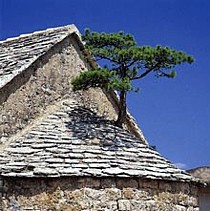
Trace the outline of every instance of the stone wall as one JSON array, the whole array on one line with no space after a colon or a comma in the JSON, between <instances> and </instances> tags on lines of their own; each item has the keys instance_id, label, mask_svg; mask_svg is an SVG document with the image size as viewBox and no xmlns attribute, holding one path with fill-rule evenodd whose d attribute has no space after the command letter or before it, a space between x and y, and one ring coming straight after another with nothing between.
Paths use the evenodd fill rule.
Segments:
<instances>
[{"instance_id":1,"label":"stone wall","mask_svg":"<svg viewBox=\"0 0 210 211\"><path fill-rule=\"evenodd\" d=\"M201 180L210 184L210 166L203 166L205 167L200 167L193 169L188 170L187 172L194 176L195 177L201 179Z\"/></svg>"},{"instance_id":2,"label":"stone wall","mask_svg":"<svg viewBox=\"0 0 210 211\"><path fill-rule=\"evenodd\" d=\"M13 210L17 211L22 210L38 210L42 211L46 210L71 211L103 211L107 210L114 211L137 211L141 210L146 211L198 211L197 192L196 186L186 183L171 182L133 178L102 178L80 177L73 177L69 178L47 178L49 179L33 178L24 179L18 178L4 178L1 189L2 195L1 204L2 210Z\"/></svg>"},{"instance_id":3,"label":"stone wall","mask_svg":"<svg viewBox=\"0 0 210 211\"><path fill-rule=\"evenodd\" d=\"M86 70L88 67L84 57L81 52L73 35L71 38L67 38L61 43L56 44L52 49L34 63L25 71L14 79L1 90L0 91L0 140L2 143L6 141L8 137L23 129L35 119L41 115L43 115L47 106L53 104L59 100L67 98L70 96L75 98L81 102L91 105L95 109L99 109L101 114L107 115L107 112L114 119L115 113L110 103L105 96L102 91L96 90L91 90L76 94L71 92L71 88L70 81L78 72ZM100 109L98 104L100 101ZM96 99L100 97L100 100Z\"/></svg>"}]
</instances>

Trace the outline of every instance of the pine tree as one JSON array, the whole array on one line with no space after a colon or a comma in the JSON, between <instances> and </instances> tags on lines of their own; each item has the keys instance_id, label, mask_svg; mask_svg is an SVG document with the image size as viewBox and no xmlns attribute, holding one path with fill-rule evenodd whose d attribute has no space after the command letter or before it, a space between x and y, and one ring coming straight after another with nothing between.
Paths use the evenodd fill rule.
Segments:
<instances>
[{"instance_id":1,"label":"pine tree","mask_svg":"<svg viewBox=\"0 0 210 211\"><path fill-rule=\"evenodd\" d=\"M112 33L108 34L104 33L91 32L88 28L82 38L86 42L85 47L90 51L91 55L95 57L96 61L102 61L106 64L103 68L101 67L83 72L78 76L72 80L73 90L85 90L91 87L99 87L104 88L107 90L114 90L119 92L119 110L118 117L116 121L116 126L122 127L123 124L126 118L126 96L128 91L139 91L133 87L131 82L135 80L139 80L147 76L148 74L153 73L158 77L174 78L176 75L175 67L180 64L187 63L191 64L194 60L192 56L188 55L182 51L175 50L168 47L164 47L159 45L155 47L147 46L138 46L133 36L129 34L125 34L124 32Z\"/></svg>"}]
</instances>

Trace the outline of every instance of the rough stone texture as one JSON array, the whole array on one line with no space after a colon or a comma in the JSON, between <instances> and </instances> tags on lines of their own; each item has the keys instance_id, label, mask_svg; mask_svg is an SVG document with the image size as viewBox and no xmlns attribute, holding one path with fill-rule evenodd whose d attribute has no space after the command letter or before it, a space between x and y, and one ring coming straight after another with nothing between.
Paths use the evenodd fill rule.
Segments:
<instances>
[{"instance_id":1,"label":"rough stone texture","mask_svg":"<svg viewBox=\"0 0 210 211\"><path fill-rule=\"evenodd\" d=\"M79 33L74 25L70 25L68 26L55 28L37 32L31 34L27 34L14 38L10 38L4 41L0 41L0 88L4 87L7 83L11 81L15 76L19 74L28 67L41 56L47 52L51 48L69 35L75 32Z\"/></svg>"},{"instance_id":2,"label":"rough stone texture","mask_svg":"<svg viewBox=\"0 0 210 211\"><path fill-rule=\"evenodd\" d=\"M118 101L116 95L110 92L104 92L101 90L90 90L73 94L71 90L70 79L80 72L92 68L96 67L96 63L85 50L79 36L79 32L74 25L62 27L50 29L25 35L0 42L0 129L0 142L5 143L11 135L16 133L24 128L38 117L44 114L45 110L48 105L53 105L57 100L65 98L72 95L85 106L98 111L98 113L112 119L116 119L116 112L118 109ZM126 128L134 134L143 143L148 144L132 116L128 112L128 117L126 123Z\"/></svg>"},{"instance_id":3,"label":"rough stone texture","mask_svg":"<svg viewBox=\"0 0 210 211\"><path fill-rule=\"evenodd\" d=\"M2 176L33 177L50 177L73 176L87 176L102 177L106 176L121 177L131 177L135 176L147 178L177 181L196 181L193 177L177 168L162 156L155 150L142 143L127 131L115 126L112 121L106 119L89 109L80 104L76 101L71 99L67 99L59 102L52 108L46 110L46 114L39 121L27 128L20 134L11 138L10 142L0 155L0 171ZM136 187L135 181L131 180L129 183Z\"/></svg>"},{"instance_id":4,"label":"rough stone texture","mask_svg":"<svg viewBox=\"0 0 210 211\"><path fill-rule=\"evenodd\" d=\"M5 178L4 185L4 190L2 204L3 210L38 210L42 211L46 210L89 211L100 211L104 210L111 211L189 211L198 211L197 192L196 186L189 183L185 192L182 191L182 183L169 182L167 186L171 186L171 191L162 187L162 184L157 181L133 179L137 185L135 188L132 181L130 184L128 180L124 178L118 179L107 178L95 179L88 177L76 178L46 179L16 179L14 180ZM109 180L111 181L110 185L105 188L103 186L105 180ZM124 187L119 186L117 185L123 183L125 183Z\"/></svg>"},{"instance_id":5,"label":"rough stone texture","mask_svg":"<svg viewBox=\"0 0 210 211\"><path fill-rule=\"evenodd\" d=\"M188 174L189 173L195 177L198 178L207 183L210 185L210 166L203 166L205 167L200 167L193 169L188 170Z\"/></svg>"},{"instance_id":6,"label":"rough stone texture","mask_svg":"<svg viewBox=\"0 0 210 211\"><path fill-rule=\"evenodd\" d=\"M208 166L203 166L205 167L200 167L193 169L188 170L188 174L189 173L195 177L200 179L200 180L204 182L205 185L204 186L200 186L198 190L199 200L200 211L208 211L210 208L210 167Z\"/></svg>"},{"instance_id":7,"label":"rough stone texture","mask_svg":"<svg viewBox=\"0 0 210 211\"><path fill-rule=\"evenodd\" d=\"M82 44L77 32L68 27L59 28L31 34L0 42L0 138L2 142L0 160L1 175L0 182L0 210L42 210L81 210L85 211L108 210L176 210L197 211L197 188L199 183L187 173L178 169L153 149L149 148L142 134L130 115L126 127L136 135L137 139L127 131L116 127L112 120L116 118L117 104L116 95L105 93L100 89L74 93L71 92L70 79L77 74L95 65L83 50Z\"/></svg>"},{"instance_id":8,"label":"rough stone texture","mask_svg":"<svg viewBox=\"0 0 210 211\"><path fill-rule=\"evenodd\" d=\"M73 94L78 99L84 103L84 105L90 106L95 108L99 108L99 97L100 99L100 112L115 118L115 112L111 104L106 98L102 91L98 90L87 91L83 93L79 92L75 95L71 90L70 83L71 78L80 72L85 70L88 68L88 64L84 61L84 57L81 52L75 39L71 36L70 38L67 38L53 47L47 45L48 48L51 47L47 54L46 54L34 64L30 66L25 72L17 76L13 80L7 87L7 93L11 88L11 93L16 85L20 86L14 93L10 94L6 101L0 107L1 112L0 115L0 137L2 142L6 141L8 137L22 129L36 118L45 113L45 110L48 105L53 105L57 100L65 98ZM44 37L40 38L37 34L37 43L29 36L33 43L42 45ZM6 92L1 92L0 98L5 98ZM0 60L0 64L5 62ZM15 39L11 42L17 42ZM63 34L60 35L63 39ZM44 52L46 52L45 45ZM54 34L56 34L55 30Z\"/></svg>"}]
</instances>

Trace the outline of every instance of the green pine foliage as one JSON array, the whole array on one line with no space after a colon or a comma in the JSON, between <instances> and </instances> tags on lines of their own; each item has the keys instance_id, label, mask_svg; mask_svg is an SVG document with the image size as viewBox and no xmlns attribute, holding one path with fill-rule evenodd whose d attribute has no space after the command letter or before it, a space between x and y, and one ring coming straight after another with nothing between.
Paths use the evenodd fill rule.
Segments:
<instances>
[{"instance_id":1,"label":"green pine foliage","mask_svg":"<svg viewBox=\"0 0 210 211\"><path fill-rule=\"evenodd\" d=\"M88 28L82 38L86 47L94 58L98 61L102 60L107 63L106 67L83 72L77 77L72 80L73 90L84 90L93 87L99 87L104 88L107 90L114 90L119 91L120 97L119 113L117 123L121 127L126 118L126 112L121 110L126 110L126 91L134 91L138 90L131 86L131 81L138 80L146 76L151 73L153 73L158 77L174 78L176 75L175 67L183 63L187 63L191 64L194 60L192 56L188 55L182 51L178 51L170 48L158 45L156 47L146 46L139 46L132 35L121 32L108 34L104 33L91 32Z\"/></svg>"}]
</instances>

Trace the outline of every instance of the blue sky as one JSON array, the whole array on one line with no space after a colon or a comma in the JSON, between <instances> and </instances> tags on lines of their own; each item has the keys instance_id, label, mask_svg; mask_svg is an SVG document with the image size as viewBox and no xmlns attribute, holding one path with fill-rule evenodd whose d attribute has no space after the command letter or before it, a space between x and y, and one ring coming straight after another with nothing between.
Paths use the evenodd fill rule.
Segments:
<instances>
[{"instance_id":1,"label":"blue sky","mask_svg":"<svg viewBox=\"0 0 210 211\"><path fill-rule=\"evenodd\" d=\"M197 61L192 65L184 65L178 68L178 73L176 79L160 79L150 76L139 81L140 93L129 94L128 101L128 105L129 109L136 119L150 144L156 146L159 152L174 163L178 163L183 168L188 169L200 166L210 165L210 71L210 0L94 0L0 0L0 40L22 34L53 27L60 26L74 23L82 33L87 27L94 31L115 32L121 30L134 35L139 45L150 45L154 46L157 44L166 45L172 48L184 51L194 56Z\"/></svg>"}]
</instances>

